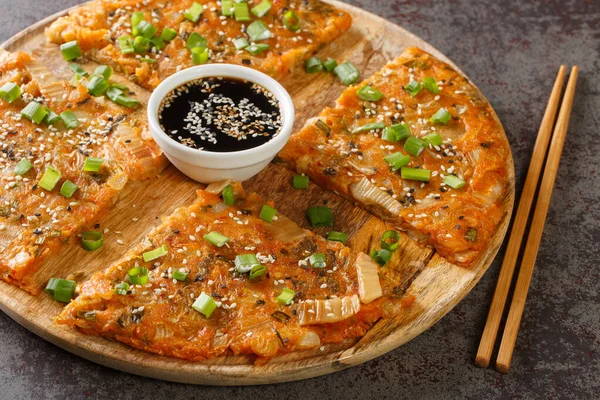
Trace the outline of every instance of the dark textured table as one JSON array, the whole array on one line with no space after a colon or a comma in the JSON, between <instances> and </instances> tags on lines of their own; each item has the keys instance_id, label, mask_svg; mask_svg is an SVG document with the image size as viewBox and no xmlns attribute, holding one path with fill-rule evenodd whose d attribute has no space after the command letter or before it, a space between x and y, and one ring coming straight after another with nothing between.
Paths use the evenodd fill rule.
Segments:
<instances>
[{"instance_id":1,"label":"dark textured table","mask_svg":"<svg viewBox=\"0 0 600 400\"><path fill-rule=\"evenodd\" d=\"M395 398L433 399L456 398L565 398L580 399L600 397L600 275L597 263L600 259L600 189L598 176L600 163L600 0L550 0L501 2L497 0L409 1L353 0L349 2L399 24L428 41L447 55L468 74L490 100L506 129L515 158L517 193L522 187L533 144L554 77L560 63L580 65L581 71L569 131L550 210L510 373L506 375L476 367L473 362L500 266L501 254L481 281L457 307L432 328L409 343L375 360L341 372L301 382L255 387L202 387L165 382L134 376L97 365L70 354L34 335L0 312L0 399L79 398L201 398L222 399L243 398ZM82 1L74 0L1 0L0 42L42 18Z\"/></svg>"}]
</instances>

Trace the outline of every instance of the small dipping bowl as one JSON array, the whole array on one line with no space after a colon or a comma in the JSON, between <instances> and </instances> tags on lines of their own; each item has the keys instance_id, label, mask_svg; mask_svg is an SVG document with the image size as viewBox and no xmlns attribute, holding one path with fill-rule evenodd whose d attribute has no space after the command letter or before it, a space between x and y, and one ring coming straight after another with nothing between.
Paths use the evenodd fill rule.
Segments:
<instances>
[{"instance_id":1,"label":"small dipping bowl","mask_svg":"<svg viewBox=\"0 0 600 400\"><path fill-rule=\"evenodd\" d=\"M202 183L209 183L229 179L237 181L244 181L259 173L275 156L285 145L290 137L293 125L295 112L293 102L287 91L276 81L265 74L253 69L241 66L228 64L207 64L186 69L176 73L163 81L153 92L149 100L147 111L150 131L155 141L161 148L171 163L187 176ZM158 116L160 106L164 98L172 91L178 87L196 79L222 77L248 81L260 85L273 94L279 103L282 124L279 132L268 141L258 146L245 150L229 152L214 152L191 148L180 143L166 134L161 127Z\"/></svg>"}]
</instances>

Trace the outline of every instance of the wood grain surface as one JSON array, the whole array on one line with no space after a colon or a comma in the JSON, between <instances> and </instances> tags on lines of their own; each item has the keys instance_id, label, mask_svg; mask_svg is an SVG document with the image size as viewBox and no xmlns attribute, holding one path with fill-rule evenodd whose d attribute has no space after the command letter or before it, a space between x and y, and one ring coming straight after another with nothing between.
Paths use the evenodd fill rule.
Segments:
<instances>
[{"instance_id":1,"label":"wood grain surface","mask_svg":"<svg viewBox=\"0 0 600 400\"><path fill-rule=\"evenodd\" d=\"M104 365L132 373L167 380L199 384L238 385L273 383L309 378L343 369L377 357L409 341L430 327L454 307L476 284L492 262L505 236L514 202L514 165L511 157L506 160L510 183L503 199L504 216L491 242L474 266L465 268L449 263L429 248L421 246L402 234L400 247L390 264L382 269L383 274L408 294L416 296L416 300L409 310L394 318L381 320L359 341L278 357L261 366L254 365L251 358L232 356L201 362L192 362L146 353L103 338L83 335L72 329L54 324L53 319L63 306L44 294L36 297L0 281L0 308L23 326L49 341L71 352ZM103 248L98 252L87 253L75 241L64 247L59 256L48 261L35 278L42 285L51 277L73 274L80 283L95 272L108 266L142 238L148 231L176 208L191 203L195 197L194 190L201 186L169 166L157 179L130 183L121 194L119 201L106 218L99 222L102 229L108 228ZM290 183L293 172L277 165L269 165L263 172L243 185L248 189L275 201L278 210L306 228L310 228L305 213L306 207L327 202L336 215L335 229L350 234L348 245L356 251L367 251L388 227L380 220L338 196L311 184L307 191L294 191ZM365 78L380 69L387 61L396 57L408 46L417 46L456 66L432 46L401 28L377 16L337 1L329 2L349 12L354 19L352 28L318 55L353 62ZM296 108L295 130L299 129L306 119L317 114L327 105L332 105L344 87L330 74L308 75L299 71L281 82L291 94ZM57 47L45 44L43 29L66 11L40 21L3 44L8 51L28 50L46 63L55 74L69 78L68 65L62 61ZM136 95L144 102L149 94L139 87ZM320 228L315 231L322 234L328 229Z\"/></svg>"}]
</instances>

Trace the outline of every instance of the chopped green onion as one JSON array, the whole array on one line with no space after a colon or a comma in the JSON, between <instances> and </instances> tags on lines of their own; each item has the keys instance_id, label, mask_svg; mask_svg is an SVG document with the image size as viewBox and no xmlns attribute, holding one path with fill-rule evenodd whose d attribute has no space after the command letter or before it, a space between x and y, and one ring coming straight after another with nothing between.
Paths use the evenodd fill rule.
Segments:
<instances>
[{"instance_id":1,"label":"chopped green onion","mask_svg":"<svg viewBox=\"0 0 600 400\"><path fill-rule=\"evenodd\" d=\"M39 186L48 191L52 191L60 179L61 178L61 174L58 170L53 167L49 165L45 167L45 171L38 185Z\"/></svg>"},{"instance_id":2,"label":"chopped green onion","mask_svg":"<svg viewBox=\"0 0 600 400\"><path fill-rule=\"evenodd\" d=\"M236 49L237 50L241 50L246 48L250 45L247 39L243 37L241 37L234 40L233 43Z\"/></svg>"},{"instance_id":3,"label":"chopped green onion","mask_svg":"<svg viewBox=\"0 0 600 400\"><path fill-rule=\"evenodd\" d=\"M362 87L356 92L359 98L366 101L374 102L379 100L383 97L383 93L381 92L377 89L367 85Z\"/></svg>"},{"instance_id":4,"label":"chopped green onion","mask_svg":"<svg viewBox=\"0 0 600 400\"><path fill-rule=\"evenodd\" d=\"M217 307L215 300L210 296L202 292L200 296L196 299L192 306L193 309L200 313L204 315L205 318L209 318L213 313Z\"/></svg>"},{"instance_id":5,"label":"chopped green onion","mask_svg":"<svg viewBox=\"0 0 600 400\"><path fill-rule=\"evenodd\" d=\"M207 48L200 47L196 47L191 50L192 57L192 61L194 65L204 64L208 61L209 55L209 49Z\"/></svg>"},{"instance_id":6,"label":"chopped green onion","mask_svg":"<svg viewBox=\"0 0 600 400\"><path fill-rule=\"evenodd\" d=\"M59 115L53 111L47 108L46 109L47 113L45 117L44 118L43 122L49 125L53 125L60 121L61 119Z\"/></svg>"},{"instance_id":7,"label":"chopped green onion","mask_svg":"<svg viewBox=\"0 0 600 400\"><path fill-rule=\"evenodd\" d=\"M454 175L446 175L444 178L444 183L445 183L449 186L455 189L459 189L465 186L465 181L461 179Z\"/></svg>"},{"instance_id":8,"label":"chopped green onion","mask_svg":"<svg viewBox=\"0 0 600 400\"><path fill-rule=\"evenodd\" d=\"M386 128L385 124L382 122L374 122L376 123L371 123L360 126L356 128L352 131L353 134L356 133L360 132Z\"/></svg>"},{"instance_id":9,"label":"chopped green onion","mask_svg":"<svg viewBox=\"0 0 600 400\"><path fill-rule=\"evenodd\" d=\"M39 103L33 101L28 103L26 107L21 110L21 115L30 120L36 124L41 123L44 119L47 113L46 108Z\"/></svg>"},{"instance_id":10,"label":"chopped green onion","mask_svg":"<svg viewBox=\"0 0 600 400\"><path fill-rule=\"evenodd\" d=\"M143 267L134 267L128 271L128 275L129 281L132 285L139 285L141 286L146 284L148 280L148 269Z\"/></svg>"},{"instance_id":11,"label":"chopped green onion","mask_svg":"<svg viewBox=\"0 0 600 400\"><path fill-rule=\"evenodd\" d=\"M223 16L232 16L234 12L234 9L233 0L222 0L221 3L221 11Z\"/></svg>"},{"instance_id":12,"label":"chopped green onion","mask_svg":"<svg viewBox=\"0 0 600 400\"><path fill-rule=\"evenodd\" d=\"M73 129L78 127L79 125L79 121L78 119L72 111L68 110L66 110L60 114L60 117L64 124L67 129Z\"/></svg>"},{"instance_id":13,"label":"chopped green onion","mask_svg":"<svg viewBox=\"0 0 600 400\"><path fill-rule=\"evenodd\" d=\"M61 302L68 303L71 299L75 291L75 281L58 278L51 278L48 283L44 291L53 295L53 299Z\"/></svg>"},{"instance_id":14,"label":"chopped green onion","mask_svg":"<svg viewBox=\"0 0 600 400\"><path fill-rule=\"evenodd\" d=\"M104 77L105 79L109 79L112 75L112 68L106 65L101 65L96 68L94 72L94 75L100 75Z\"/></svg>"},{"instance_id":15,"label":"chopped green onion","mask_svg":"<svg viewBox=\"0 0 600 400\"><path fill-rule=\"evenodd\" d=\"M188 20L194 23L198 22L202 13L203 13L204 9L204 7L200 4L196 2L194 2L189 9L185 10L184 17Z\"/></svg>"},{"instance_id":16,"label":"chopped green onion","mask_svg":"<svg viewBox=\"0 0 600 400\"><path fill-rule=\"evenodd\" d=\"M416 157L418 157L426 147L426 143L422 140L414 136L410 136L406 141L404 145L404 150L408 153Z\"/></svg>"},{"instance_id":17,"label":"chopped green onion","mask_svg":"<svg viewBox=\"0 0 600 400\"><path fill-rule=\"evenodd\" d=\"M91 78L87 85L87 88L90 94L95 97L103 95L109 87L109 82L101 76L96 75Z\"/></svg>"},{"instance_id":18,"label":"chopped green onion","mask_svg":"<svg viewBox=\"0 0 600 400\"><path fill-rule=\"evenodd\" d=\"M44 290L44 292L51 294L54 294L54 292L58 283L58 281L62 278L50 278L50 279L47 284L47 285Z\"/></svg>"},{"instance_id":19,"label":"chopped green onion","mask_svg":"<svg viewBox=\"0 0 600 400\"><path fill-rule=\"evenodd\" d=\"M84 249L88 251L94 251L98 249L103 246L104 241L103 240L103 236L102 232L94 231L87 231L82 234L81 240L81 244Z\"/></svg>"},{"instance_id":20,"label":"chopped green onion","mask_svg":"<svg viewBox=\"0 0 600 400\"><path fill-rule=\"evenodd\" d=\"M257 43L259 44L253 44L245 48L246 51L253 55L256 55L262 52L270 49L270 45L262 43Z\"/></svg>"},{"instance_id":21,"label":"chopped green onion","mask_svg":"<svg viewBox=\"0 0 600 400\"><path fill-rule=\"evenodd\" d=\"M332 241L336 241L345 244L346 240L347 240L348 236L346 233L334 231L332 231L328 233L327 240Z\"/></svg>"},{"instance_id":22,"label":"chopped green onion","mask_svg":"<svg viewBox=\"0 0 600 400\"><path fill-rule=\"evenodd\" d=\"M371 258L378 264L382 266L386 265L391 259L393 255L393 253L388 250L384 249L377 250L373 249L370 254Z\"/></svg>"},{"instance_id":23,"label":"chopped green onion","mask_svg":"<svg viewBox=\"0 0 600 400\"><path fill-rule=\"evenodd\" d=\"M135 52L139 54L141 54L147 52L150 48L150 40L142 36L137 36L133 41L133 47Z\"/></svg>"},{"instance_id":24,"label":"chopped green onion","mask_svg":"<svg viewBox=\"0 0 600 400\"><path fill-rule=\"evenodd\" d=\"M469 241L474 242L477 238L477 230L474 228L470 228L467 231L466 235L465 233L465 239Z\"/></svg>"},{"instance_id":25,"label":"chopped green onion","mask_svg":"<svg viewBox=\"0 0 600 400\"><path fill-rule=\"evenodd\" d=\"M437 82L434 78L430 77L425 77L423 80L423 85L426 90L433 94L439 94L440 92Z\"/></svg>"},{"instance_id":26,"label":"chopped green onion","mask_svg":"<svg viewBox=\"0 0 600 400\"><path fill-rule=\"evenodd\" d=\"M138 24L140 24L145 18L144 13L139 11L137 12L132 13L130 23L131 21L131 26L133 35L136 36L138 35L137 28Z\"/></svg>"},{"instance_id":27,"label":"chopped green onion","mask_svg":"<svg viewBox=\"0 0 600 400\"><path fill-rule=\"evenodd\" d=\"M258 265L253 266L249 273L249 279L253 280L265 274L266 272L266 267L260 264Z\"/></svg>"},{"instance_id":28,"label":"chopped green onion","mask_svg":"<svg viewBox=\"0 0 600 400\"><path fill-rule=\"evenodd\" d=\"M401 168L404 167L410 163L410 157L409 155L405 155L399 152L395 152L397 153L390 154L384 157L384 159L390 166L392 170L392 171L396 171Z\"/></svg>"},{"instance_id":29,"label":"chopped green onion","mask_svg":"<svg viewBox=\"0 0 600 400\"><path fill-rule=\"evenodd\" d=\"M401 175L402 179L409 180L413 180L427 182L430 180L431 171L423 169L418 168L414 168L402 167L401 170Z\"/></svg>"},{"instance_id":30,"label":"chopped green onion","mask_svg":"<svg viewBox=\"0 0 600 400\"><path fill-rule=\"evenodd\" d=\"M409 125L406 123L399 123L386 128L384 130L382 134L382 139L388 141L395 142L403 140L407 138L411 135L411 131Z\"/></svg>"},{"instance_id":31,"label":"chopped green onion","mask_svg":"<svg viewBox=\"0 0 600 400\"><path fill-rule=\"evenodd\" d=\"M28 172L33 166L31 162L24 158L23 158L15 165L14 172L17 175L22 176Z\"/></svg>"},{"instance_id":32,"label":"chopped green onion","mask_svg":"<svg viewBox=\"0 0 600 400\"><path fill-rule=\"evenodd\" d=\"M233 205L235 202L235 197L231 185L227 185L222 191L222 196L225 204L229 206Z\"/></svg>"},{"instance_id":33,"label":"chopped green onion","mask_svg":"<svg viewBox=\"0 0 600 400\"><path fill-rule=\"evenodd\" d=\"M337 66L338 65L336 60L331 58L329 58L323 62L323 66L326 72L332 72Z\"/></svg>"},{"instance_id":34,"label":"chopped green onion","mask_svg":"<svg viewBox=\"0 0 600 400\"><path fill-rule=\"evenodd\" d=\"M110 86L105 93L105 96L109 98L111 101L116 102L117 98L121 95L122 95L123 91L120 89L116 87L112 86Z\"/></svg>"},{"instance_id":35,"label":"chopped green onion","mask_svg":"<svg viewBox=\"0 0 600 400\"><path fill-rule=\"evenodd\" d=\"M448 123L451 118L451 114L444 108L440 108L430 119L430 122L444 125Z\"/></svg>"},{"instance_id":36,"label":"chopped green onion","mask_svg":"<svg viewBox=\"0 0 600 400\"><path fill-rule=\"evenodd\" d=\"M251 9L252 15L253 13L256 17L260 18L267 14L270 9L272 5L270 1L268 0L262 0L259 4Z\"/></svg>"},{"instance_id":37,"label":"chopped green onion","mask_svg":"<svg viewBox=\"0 0 600 400\"><path fill-rule=\"evenodd\" d=\"M248 6L248 4L244 2L245 3L235 3L234 6L234 16L236 21L249 21L251 20L249 11Z\"/></svg>"},{"instance_id":38,"label":"chopped green onion","mask_svg":"<svg viewBox=\"0 0 600 400\"><path fill-rule=\"evenodd\" d=\"M123 91L130 91L130 89L126 86L122 84L117 83L113 83L109 86L111 87L119 89Z\"/></svg>"},{"instance_id":39,"label":"chopped green onion","mask_svg":"<svg viewBox=\"0 0 600 400\"><path fill-rule=\"evenodd\" d=\"M298 189L308 189L309 177L304 175L295 175L292 180L292 182L293 188Z\"/></svg>"},{"instance_id":40,"label":"chopped green onion","mask_svg":"<svg viewBox=\"0 0 600 400\"><path fill-rule=\"evenodd\" d=\"M123 281L123 282L120 283L115 285L114 289L114 293L118 294L119 295L126 295L129 290L130 287L128 283Z\"/></svg>"},{"instance_id":41,"label":"chopped green onion","mask_svg":"<svg viewBox=\"0 0 600 400\"><path fill-rule=\"evenodd\" d=\"M286 29L292 32L296 32L300 27L300 20L296 13L294 11L290 10L284 14L282 21Z\"/></svg>"},{"instance_id":42,"label":"chopped green onion","mask_svg":"<svg viewBox=\"0 0 600 400\"><path fill-rule=\"evenodd\" d=\"M191 50L195 48L205 48L209 45L206 39L196 32L192 32L186 41L186 45L187 49Z\"/></svg>"},{"instance_id":43,"label":"chopped green onion","mask_svg":"<svg viewBox=\"0 0 600 400\"><path fill-rule=\"evenodd\" d=\"M438 133L431 133L422 137L422 140L434 146L440 146L444 143L441 137Z\"/></svg>"},{"instance_id":44,"label":"chopped green onion","mask_svg":"<svg viewBox=\"0 0 600 400\"><path fill-rule=\"evenodd\" d=\"M422 90L423 86L424 85L419 82L414 80L412 80L403 88L413 97L414 97Z\"/></svg>"},{"instance_id":45,"label":"chopped green onion","mask_svg":"<svg viewBox=\"0 0 600 400\"><path fill-rule=\"evenodd\" d=\"M134 53L135 51L133 44L133 39L129 36L122 36L118 38L118 40L119 48L123 54L127 54Z\"/></svg>"},{"instance_id":46,"label":"chopped green onion","mask_svg":"<svg viewBox=\"0 0 600 400\"><path fill-rule=\"evenodd\" d=\"M102 165L105 159L93 157L88 157L85 159L83 171L86 172L99 172Z\"/></svg>"},{"instance_id":47,"label":"chopped green onion","mask_svg":"<svg viewBox=\"0 0 600 400\"><path fill-rule=\"evenodd\" d=\"M266 204L262 207L259 217L261 219L268 222L272 222L274 218L277 213L276 209Z\"/></svg>"},{"instance_id":48,"label":"chopped green onion","mask_svg":"<svg viewBox=\"0 0 600 400\"><path fill-rule=\"evenodd\" d=\"M157 49L155 50L163 50L166 45L165 41L163 40L161 36L156 36L154 37L149 39L151 44ZM152 59L149 59L154 61L146 61L149 62L156 62L156 60Z\"/></svg>"},{"instance_id":49,"label":"chopped green onion","mask_svg":"<svg viewBox=\"0 0 600 400\"><path fill-rule=\"evenodd\" d=\"M64 59L64 60L69 61L77 58L81 56L82 56L82 52L76 40L72 41L62 44L60 47L61 52Z\"/></svg>"},{"instance_id":50,"label":"chopped green onion","mask_svg":"<svg viewBox=\"0 0 600 400\"><path fill-rule=\"evenodd\" d=\"M313 227L329 226L333 226L334 217L331 209L326 207L320 206L314 206L307 209L307 215Z\"/></svg>"},{"instance_id":51,"label":"chopped green onion","mask_svg":"<svg viewBox=\"0 0 600 400\"><path fill-rule=\"evenodd\" d=\"M172 272L172 278L177 280L180 281L184 281L187 279L188 273L184 272L183 272L178 269Z\"/></svg>"},{"instance_id":52,"label":"chopped green onion","mask_svg":"<svg viewBox=\"0 0 600 400\"><path fill-rule=\"evenodd\" d=\"M400 235L397 231L393 230L387 230L383 235L381 241L381 247L386 250L392 252L396 251L399 245Z\"/></svg>"},{"instance_id":53,"label":"chopped green onion","mask_svg":"<svg viewBox=\"0 0 600 400\"><path fill-rule=\"evenodd\" d=\"M313 253L309 258L310 265L314 268L325 268L326 266L326 262L325 255L321 253Z\"/></svg>"},{"instance_id":54,"label":"chopped green onion","mask_svg":"<svg viewBox=\"0 0 600 400\"><path fill-rule=\"evenodd\" d=\"M290 305L294 298L295 294L296 293L292 290L287 288L284 288L281 293L276 299L277 302L282 305Z\"/></svg>"},{"instance_id":55,"label":"chopped green onion","mask_svg":"<svg viewBox=\"0 0 600 400\"><path fill-rule=\"evenodd\" d=\"M253 267L260 264L259 260L257 258L254 254L244 254L240 255L237 255L234 262L237 273L246 273L250 271Z\"/></svg>"},{"instance_id":56,"label":"chopped green onion","mask_svg":"<svg viewBox=\"0 0 600 400\"><path fill-rule=\"evenodd\" d=\"M210 243L218 247L221 247L225 245L229 240L229 238L215 231L213 231L203 236L204 239Z\"/></svg>"},{"instance_id":57,"label":"chopped green onion","mask_svg":"<svg viewBox=\"0 0 600 400\"><path fill-rule=\"evenodd\" d=\"M257 20L248 25L246 32L252 41L256 41L265 40L273 37L273 34L261 20Z\"/></svg>"},{"instance_id":58,"label":"chopped green onion","mask_svg":"<svg viewBox=\"0 0 600 400\"><path fill-rule=\"evenodd\" d=\"M143 253L142 257L145 262L151 261L164 256L168 254L168 249L166 244L163 244L162 246L149 251Z\"/></svg>"},{"instance_id":59,"label":"chopped green onion","mask_svg":"<svg viewBox=\"0 0 600 400\"><path fill-rule=\"evenodd\" d=\"M334 68L334 72L345 85L349 85L357 81L360 75L358 70L351 62L345 62Z\"/></svg>"},{"instance_id":60,"label":"chopped green onion","mask_svg":"<svg viewBox=\"0 0 600 400\"><path fill-rule=\"evenodd\" d=\"M71 70L72 70L74 74L84 77L87 77L88 75L87 71L80 66L80 65L73 63L72 62L69 66Z\"/></svg>"},{"instance_id":61,"label":"chopped green onion","mask_svg":"<svg viewBox=\"0 0 600 400\"><path fill-rule=\"evenodd\" d=\"M135 28L137 33L136 37L137 36L141 36L146 38L149 39L153 37L157 31L157 29L154 25L142 19Z\"/></svg>"},{"instance_id":62,"label":"chopped green onion","mask_svg":"<svg viewBox=\"0 0 600 400\"><path fill-rule=\"evenodd\" d=\"M11 103L21 96L21 91L20 86L13 82L6 82L0 89L0 98L9 103Z\"/></svg>"},{"instance_id":63,"label":"chopped green onion","mask_svg":"<svg viewBox=\"0 0 600 400\"><path fill-rule=\"evenodd\" d=\"M67 198L73 197L72 196L78 188L78 186L74 183L69 180L66 180L62 185L60 190L60 194Z\"/></svg>"},{"instance_id":64,"label":"chopped green onion","mask_svg":"<svg viewBox=\"0 0 600 400\"><path fill-rule=\"evenodd\" d=\"M114 102L122 106L129 108L135 108L140 105L140 102L137 100L123 95L119 95Z\"/></svg>"},{"instance_id":65,"label":"chopped green onion","mask_svg":"<svg viewBox=\"0 0 600 400\"><path fill-rule=\"evenodd\" d=\"M171 28L167 27L165 27L162 32L160 38L166 42L170 42L171 41L177 37L177 31Z\"/></svg>"},{"instance_id":66,"label":"chopped green onion","mask_svg":"<svg viewBox=\"0 0 600 400\"><path fill-rule=\"evenodd\" d=\"M308 59L307 60L305 64L306 70L309 73L314 73L319 72L323 70L323 64L320 58L316 57L312 57Z\"/></svg>"}]
</instances>

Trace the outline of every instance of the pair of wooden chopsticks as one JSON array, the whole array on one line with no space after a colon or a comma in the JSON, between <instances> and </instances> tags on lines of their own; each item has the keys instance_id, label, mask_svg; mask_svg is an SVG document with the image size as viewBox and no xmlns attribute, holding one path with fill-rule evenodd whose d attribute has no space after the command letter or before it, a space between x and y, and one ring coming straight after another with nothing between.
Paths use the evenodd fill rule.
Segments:
<instances>
[{"instance_id":1,"label":"pair of wooden chopsticks","mask_svg":"<svg viewBox=\"0 0 600 400\"><path fill-rule=\"evenodd\" d=\"M554 123L561 95L566 68L563 64L559 70L538 134L528 172L511 233L495 291L475 362L478 366L485 367L489 365L512 279L524 234L550 140L551 141L528 238L522 259L520 269L496 362L496 369L505 374L509 369L521 319L523 314L526 298L531 281L536 259L556 177L568 127L578 74L578 66L573 66L556 123Z\"/></svg>"}]
</instances>

